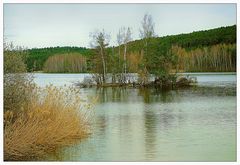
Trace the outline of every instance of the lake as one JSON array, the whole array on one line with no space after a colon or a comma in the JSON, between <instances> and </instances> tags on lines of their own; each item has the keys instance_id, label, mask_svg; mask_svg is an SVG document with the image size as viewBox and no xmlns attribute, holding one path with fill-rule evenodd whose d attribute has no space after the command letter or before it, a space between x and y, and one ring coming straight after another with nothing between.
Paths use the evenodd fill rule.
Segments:
<instances>
[{"instance_id":1,"label":"lake","mask_svg":"<svg viewBox=\"0 0 240 165\"><path fill-rule=\"evenodd\" d=\"M153 88L149 89L125 88L103 88L99 89L93 88L82 88L80 94L84 97L100 97L92 113L92 133L89 138L82 140L79 144L68 147L62 149L57 156L49 157L49 160L76 161L236 161L236 125L237 119L236 82L236 73L184 73L198 78L198 86L182 89L166 91L160 91ZM84 76L88 76L88 74L50 74L36 73L34 81L40 86L44 86L51 83L56 86L71 85L75 82L83 80Z\"/></svg>"}]
</instances>

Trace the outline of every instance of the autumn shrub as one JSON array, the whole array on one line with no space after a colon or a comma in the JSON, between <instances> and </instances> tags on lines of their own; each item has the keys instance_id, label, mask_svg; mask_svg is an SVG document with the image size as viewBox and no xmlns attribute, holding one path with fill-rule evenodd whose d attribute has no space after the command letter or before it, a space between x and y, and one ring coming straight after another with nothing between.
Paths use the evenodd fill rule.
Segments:
<instances>
[{"instance_id":1,"label":"autumn shrub","mask_svg":"<svg viewBox=\"0 0 240 165\"><path fill-rule=\"evenodd\" d=\"M29 101L28 101L31 97L32 93L32 89L34 88L33 78L31 74L27 74L26 71L26 66L24 62L24 58L28 55L26 51L19 48L17 49L11 46L11 48L7 47L8 48L4 48L4 76L3 74L4 97L3 95L4 100L3 105L4 103L4 112L11 111L14 115L18 113Z\"/></svg>"},{"instance_id":2,"label":"autumn shrub","mask_svg":"<svg viewBox=\"0 0 240 165\"><path fill-rule=\"evenodd\" d=\"M90 133L89 124L89 114L87 110L92 107L88 104L83 102L77 94L76 96L76 90L72 88L64 89L50 86L43 89L37 88L37 87L33 90L34 94L28 104L20 114L19 112L16 119L12 120L12 112L10 111L5 112L4 139L4 160L35 160L44 159L45 156L56 151L61 147L77 142L78 140L86 137Z\"/></svg>"},{"instance_id":3,"label":"autumn shrub","mask_svg":"<svg viewBox=\"0 0 240 165\"><path fill-rule=\"evenodd\" d=\"M86 137L90 131L88 121L89 123L88 111L91 107L86 103L80 99L77 89L68 87L58 88L51 86L44 88L40 88L35 85L31 74L26 73L26 66L24 62L24 54L22 50L12 49L4 49L4 108L4 119L3 123L4 127L4 160L6 161L13 160L11 161L28 160L43 160L45 156L56 151L60 147L71 144L78 141L78 140Z\"/></svg>"}]
</instances>

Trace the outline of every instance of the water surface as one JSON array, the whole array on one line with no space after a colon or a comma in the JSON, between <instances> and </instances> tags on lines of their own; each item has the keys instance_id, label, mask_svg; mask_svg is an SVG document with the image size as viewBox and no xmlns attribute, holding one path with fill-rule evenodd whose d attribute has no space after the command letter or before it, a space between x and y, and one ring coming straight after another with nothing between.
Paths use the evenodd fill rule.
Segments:
<instances>
[{"instance_id":1,"label":"water surface","mask_svg":"<svg viewBox=\"0 0 240 165\"><path fill-rule=\"evenodd\" d=\"M70 147L64 148L57 157L48 159L53 160L78 161L236 161L236 74L229 73L227 74L214 73L208 74L198 73L194 75L198 78L199 86L190 88L166 91L160 91L156 89L112 88L103 88L99 89L93 88L87 89L81 89L80 95L87 96L98 96L99 100L95 107L92 117L92 133L89 138L85 139L78 144ZM52 82L55 85L72 84L72 81L83 79L84 75L78 74L35 74L35 80L41 87Z\"/></svg>"}]
</instances>

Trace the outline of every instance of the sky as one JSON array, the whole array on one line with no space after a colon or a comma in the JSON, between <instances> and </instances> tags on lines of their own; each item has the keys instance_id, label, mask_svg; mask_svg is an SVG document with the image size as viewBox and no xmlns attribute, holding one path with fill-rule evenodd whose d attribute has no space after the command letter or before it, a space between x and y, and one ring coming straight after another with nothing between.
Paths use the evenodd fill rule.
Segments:
<instances>
[{"instance_id":1,"label":"sky","mask_svg":"<svg viewBox=\"0 0 240 165\"><path fill-rule=\"evenodd\" d=\"M155 24L155 32L158 36L162 36L185 33L201 30L205 30L224 26L228 26L236 24L236 4L4 4L3 8L4 10L4 22L3 26L4 30L4 37L7 42L13 42L14 45L27 47L28 48L35 48L59 46L68 46L89 47L91 39L89 34L103 29L110 34L110 45L117 45L116 37L118 30L123 26L132 28L132 40L139 39L139 31L144 14L148 13L151 15Z\"/></svg>"}]
</instances>

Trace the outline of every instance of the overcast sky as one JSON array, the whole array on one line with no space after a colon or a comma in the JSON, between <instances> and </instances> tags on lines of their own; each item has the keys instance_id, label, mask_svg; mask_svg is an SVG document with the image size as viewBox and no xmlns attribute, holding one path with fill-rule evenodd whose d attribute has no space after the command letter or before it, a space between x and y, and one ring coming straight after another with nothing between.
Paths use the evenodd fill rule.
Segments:
<instances>
[{"instance_id":1,"label":"overcast sky","mask_svg":"<svg viewBox=\"0 0 240 165\"><path fill-rule=\"evenodd\" d=\"M111 45L116 45L116 34L120 27L124 26L131 27L133 31L132 37L134 40L139 38L139 30L141 26L141 21L145 13L151 14L155 23L155 31L158 36L162 36L175 34L186 33L194 31L209 29L223 26L227 26L236 24L236 4L4 4L4 36L8 41L12 41L14 45L23 46L30 48L37 47L66 46L80 46L89 47L90 38L89 37L89 33L99 29L104 29L111 34Z\"/></svg>"}]
</instances>

